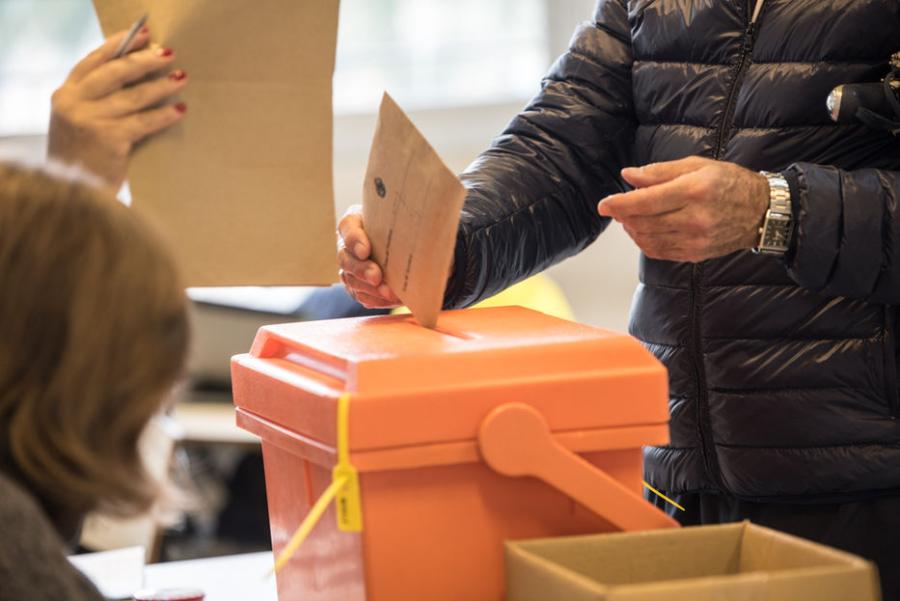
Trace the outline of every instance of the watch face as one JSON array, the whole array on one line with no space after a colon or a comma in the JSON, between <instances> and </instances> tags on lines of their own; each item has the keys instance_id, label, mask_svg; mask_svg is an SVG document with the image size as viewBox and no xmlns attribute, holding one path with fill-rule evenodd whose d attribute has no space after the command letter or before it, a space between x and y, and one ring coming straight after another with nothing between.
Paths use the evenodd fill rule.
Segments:
<instances>
[{"instance_id":1,"label":"watch face","mask_svg":"<svg viewBox=\"0 0 900 601\"><path fill-rule=\"evenodd\" d=\"M767 250L783 252L787 250L789 244L790 232L790 217L776 214L769 214L764 225L764 230L760 246L760 250Z\"/></svg>"}]
</instances>

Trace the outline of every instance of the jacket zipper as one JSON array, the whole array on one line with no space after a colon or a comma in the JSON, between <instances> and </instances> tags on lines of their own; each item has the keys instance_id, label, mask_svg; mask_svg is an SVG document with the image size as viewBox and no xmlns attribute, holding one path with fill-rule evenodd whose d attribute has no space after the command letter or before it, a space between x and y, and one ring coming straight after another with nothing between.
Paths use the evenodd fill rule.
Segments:
<instances>
[{"instance_id":1,"label":"jacket zipper","mask_svg":"<svg viewBox=\"0 0 900 601\"><path fill-rule=\"evenodd\" d=\"M898 403L900 403L900 391L898 388L896 362L895 337L895 317L892 305L883 307L884 327L884 339L883 343L885 379L886 394L891 418L896 420L898 416Z\"/></svg>"},{"instance_id":2,"label":"jacket zipper","mask_svg":"<svg viewBox=\"0 0 900 601\"><path fill-rule=\"evenodd\" d=\"M701 341L700 312L700 282L703 267L702 263L692 264L690 297L691 309L692 354L695 372L697 399L697 416L701 453L706 473L720 488L725 489L714 448L711 423L708 417L709 412L708 397ZM747 70L755 39L756 23L765 0L756 0L752 15L749 11L751 0L747 0L747 24L734 78L730 87L725 109L717 134L713 158L719 161L728 141L736 106L737 96Z\"/></svg>"},{"instance_id":3,"label":"jacket zipper","mask_svg":"<svg viewBox=\"0 0 900 601\"><path fill-rule=\"evenodd\" d=\"M748 15L748 23L744 33L744 38L735 76L730 88L727 100L725 113L720 124L713 158L720 159L729 137L737 101L737 94L740 88L747 69L755 40L756 28L757 21L765 0L757 0L752 16Z\"/></svg>"}]
</instances>

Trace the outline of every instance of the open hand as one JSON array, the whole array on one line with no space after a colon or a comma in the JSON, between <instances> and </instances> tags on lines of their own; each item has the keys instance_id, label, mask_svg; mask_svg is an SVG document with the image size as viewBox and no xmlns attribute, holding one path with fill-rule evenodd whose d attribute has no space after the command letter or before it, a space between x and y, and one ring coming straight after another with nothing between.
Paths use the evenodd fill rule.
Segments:
<instances>
[{"instance_id":1,"label":"open hand","mask_svg":"<svg viewBox=\"0 0 900 601\"><path fill-rule=\"evenodd\" d=\"M182 119L186 110L184 103L172 105L162 103L181 91L188 81L185 72L177 69L164 77L146 78L170 68L175 55L171 49L149 47L150 32L145 27L132 41L130 53L115 60L114 53L126 35L124 31L114 35L75 66L62 86L53 94L51 119L48 137L48 154L50 158L80 166L100 177L116 191L125 180L129 153L135 144L146 137L170 126Z\"/></svg>"},{"instance_id":2,"label":"open hand","mask_svg":"<svg viewBox=\"0 0 900 601\"><path fill-rule=\"evenodd\" d=\"M609 196L598 204L598 213L620 222L628 234L648 257L672 261L697 262L757 246L758 234L769 202L769 186L765 176L734 164L695 156L679 160L623 169L622 176L636 190Z\"/></svg>"}]
</instances>

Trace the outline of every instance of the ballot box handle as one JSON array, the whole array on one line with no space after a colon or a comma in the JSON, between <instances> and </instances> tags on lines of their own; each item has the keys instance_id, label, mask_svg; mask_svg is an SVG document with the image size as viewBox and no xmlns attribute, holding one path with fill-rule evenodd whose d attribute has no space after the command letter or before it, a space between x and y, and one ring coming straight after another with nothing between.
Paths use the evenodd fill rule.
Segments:
<instances>
[{"instance_id":1,"label":"ballot box handle","mask_svg":"<svg viewBox=\"0 0 900 601\"><path fill-rule=\"evenodd\" d=\"M535 408L523 403L507 403L495 408L481 423L478 438L480 451L486 463L498 473L508 476L530 476L537 477L624 531L644 530L677 527L676 521L602 470L560 444L553 436L545 419Z\"/></svg>"}]
</instances>

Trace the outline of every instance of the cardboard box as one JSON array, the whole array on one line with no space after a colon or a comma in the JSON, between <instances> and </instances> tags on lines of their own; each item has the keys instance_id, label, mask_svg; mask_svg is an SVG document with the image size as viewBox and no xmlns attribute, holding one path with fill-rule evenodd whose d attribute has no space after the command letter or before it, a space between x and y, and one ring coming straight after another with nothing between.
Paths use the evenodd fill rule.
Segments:
<instances>
[{"instance_id":1,"label":"cardboard box","mask_svg":"<svg viewBox=\"0 0 900 601\"><path fill-rule=\"evenodd\" d=\"M745 522L733 524L644 532L607 534L512 542L506 544L508 601L544 601L550 599L577 601L875 601L881 598L875 565L858 557L776 531Z\"/></svg>"}]
</instances>

